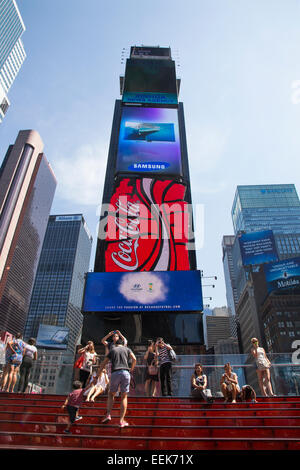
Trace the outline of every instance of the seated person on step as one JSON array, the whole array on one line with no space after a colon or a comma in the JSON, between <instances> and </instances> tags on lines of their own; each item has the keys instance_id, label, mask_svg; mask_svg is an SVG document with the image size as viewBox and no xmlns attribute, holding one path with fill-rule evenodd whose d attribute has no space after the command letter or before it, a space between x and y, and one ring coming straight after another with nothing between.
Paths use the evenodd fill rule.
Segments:
<instances>
[{"instance_id":1,"label":"seated person on step","mask_svg":"<svg viewBox=\"0 0 300 470\"><path fill-rule=\"evenodd\" d=\"M226 363L224 367L225 371L225 372L222 376L220 384L221 386L221 391L225 399L225 403L231 400L232 403L236 403L236 398L237 396L240 392L240 387L239 387L237 374L232 372L231 366L230 363Z\"/></svg>"},{"instance_id":2,"label":"seated person on step","mask_svg":"<svg viewBox=\"0 0 300 470\"><path fill-rule=\"evenodd\" d=\"M202 365L200 364L195 364L195 370L191 377L191 395L196 398L201 398L208 402L213 402L213 398L210 389L207 389L207 377L203 372Z\"/></svg>"}]
</instances>

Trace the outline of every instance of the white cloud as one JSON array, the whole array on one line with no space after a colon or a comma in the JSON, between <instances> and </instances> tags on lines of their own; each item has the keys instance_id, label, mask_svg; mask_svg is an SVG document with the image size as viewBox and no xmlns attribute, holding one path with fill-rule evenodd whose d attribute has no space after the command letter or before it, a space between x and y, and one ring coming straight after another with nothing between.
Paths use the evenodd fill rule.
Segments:
<instances>
[{"instance_id":1,"label":"white cloud","mask_svg":"<svg viewBox=\"0 0 300 470\"><path fill-rule=\"evenodd\" d=\"M164 301L167 293L167 289L160 278L157 274L151 273L141 272L143 273L133 273L127 274L123 276L121 284L119 288L120 293L129 301L133 301L142 304L151 304Z\"/></svg>"},{"instance_id":2,"label":"white cloud","mask_svg":"<svg viewBox=\"0 0 300 470\"><path fill-rule=\"evenodd\" d=\"M102 193L107 161L107 150L105 145L99 144L87 144L82 146L72 155L68 157L58 157L52 164L58 183L56 196L66 200L79 204L89 205L94 204L98 204L102 197Z\"/></svg>"}]
</instances>

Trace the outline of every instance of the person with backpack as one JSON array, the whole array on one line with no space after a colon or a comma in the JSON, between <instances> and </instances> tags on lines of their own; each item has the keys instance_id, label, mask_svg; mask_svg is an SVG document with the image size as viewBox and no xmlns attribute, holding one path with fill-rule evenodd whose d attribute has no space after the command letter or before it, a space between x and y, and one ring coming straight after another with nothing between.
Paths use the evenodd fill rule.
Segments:
<instances>
[{"instance_id":1,"label":"person with backpack","mask_svg":"<svg viewBox=\"0 0 300 470\"><path fill-rule=\"evenodd\" d=\"M155 351L158 357L159 365L159 371L161 387L161 392L162 396L172 396L172 356L175 357L174 351L171 345L164 342L164 338L157 338Z\"/></svg>"}]
</instances>

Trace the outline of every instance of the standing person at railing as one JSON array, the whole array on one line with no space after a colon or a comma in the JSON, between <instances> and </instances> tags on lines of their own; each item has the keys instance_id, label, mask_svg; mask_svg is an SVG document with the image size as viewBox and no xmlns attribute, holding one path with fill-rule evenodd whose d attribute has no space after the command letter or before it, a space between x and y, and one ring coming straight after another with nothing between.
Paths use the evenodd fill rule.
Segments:
<instances>
[{"instance_id":1,"label":"standing person at railing","mask_svg":"<svg viewBox=\"0 0 300 470\"><path fill-rule=\"evenodd\" d=\"M19 371L19 368L22 362L23 358L24 351L26 344L22 339L22 333L17 333L15 338L7 343L6 350L6 357L5 359L6 363L4 367L0 388L2 391L13 392L17 379L17 375Z\"/></svg>"},{"instance_id":2,"label":"standing person at railing","mask_svg":"<svg viewBox=\"0 0 300 470\"><path fill-rule=\"evenodd\" d=\"M85 388L87 380L89 377L92 371L92 366L96 363L96 359L97 355L95 351L94 344L92 341L88 341L87 345L83 348L79 349L78 352L79 354L83 354L83 362L80 368L80 372L79 373L80 377L80 381L82 384L83 388Z\"/></svg>"},{"instance_id":3,"label":"standing person at railing","mask_svg":"<svg viewBox=\"0 0 300 470\"><path fill-rule=\"evenodd\" d=\"M155 351L155 344L153 340L148 340L148 347L146 352L144 356L144 360L146 361L146 365L144 379L146 396L151 397L155 396L156 385L159 381L158 372L158 363L157 354Z\"/></svg>"},{"instance_id":4,"label":"standing person at railing","mask_svg":"<svg viewBox=\"0 0 300 470\"><path fill-rule=\"evenodd\" d=\"M173 350L172 346L164 342L163 338L157 338L155 351L158 357L159 363L159 369L161 386L161 390L162 396L172 396L172 360L170 355L170 351Z\"/></svg>"},{"instance_id":5,"label":"standing person at railing","mask_svg":"<svg viewBox=\"0 0 300 470\"><path fill-rule=\"evenodd\" d=\"M26 393L25 392L27 388L31 369L33 365L33 361L37 361L37 350L36 345L35 347L36 342L35 338L30 338L25 346L23 358L22 363L20 367L20 375L18 387L18 392Z\"/></svg>"},{"instance_id":6,"label":"standing person at railing","mask_svg":"<svg viewBox=\"0 0 300 470\"><path fill-rule=\"evenodd\" d=\"M267 357L264 348L259 347L259 343L257 338L251 338L251 342L253 346L251 350L251 353L254 358L256 363L258 380L260 389L263 396L268 396L267 391L269 392L269 396L273 397L276 396L273 392L272 387L270 375L270 371L271 363Z\"/></svg>"}]
</instances>

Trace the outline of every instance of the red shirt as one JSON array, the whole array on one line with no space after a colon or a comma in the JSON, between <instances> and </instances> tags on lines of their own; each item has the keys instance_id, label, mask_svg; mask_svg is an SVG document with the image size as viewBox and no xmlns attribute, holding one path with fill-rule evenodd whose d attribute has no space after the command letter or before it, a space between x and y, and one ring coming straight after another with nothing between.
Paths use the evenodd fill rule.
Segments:
<instances>
[{"instance_id":1,"label":"red shirt","mask_svg":"<svg viewBox=\"0 0 300 470\"><path fill-rule=\"evenodd\" d=\"M76 407L79 407L82 403L84 400L84 389L80 388L82 389L78 389L74 390L69 394L68 399L68 405Z\"/></svg>"}]
</instances>

